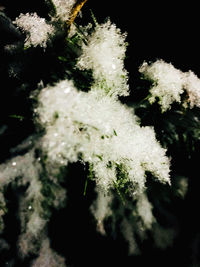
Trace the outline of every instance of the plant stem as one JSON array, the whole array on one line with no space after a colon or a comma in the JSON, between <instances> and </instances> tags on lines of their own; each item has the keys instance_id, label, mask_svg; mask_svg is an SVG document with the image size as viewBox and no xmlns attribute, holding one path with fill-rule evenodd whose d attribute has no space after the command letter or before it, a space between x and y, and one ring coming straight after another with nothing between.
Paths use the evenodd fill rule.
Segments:
<instances>
[{"instance_id":1,"label":"plant stem","mask_svg":"<svg viewBox=\"0 0 200 267\"><path fill-rule=\"evenodd\" d=\"M83 6L86 2L88 0L78 0L74 6L72 10L72 13L68 22L67 23L69 26L70 27L72 23L73 23L79 12Z\"/></svg>"}]
</instances>

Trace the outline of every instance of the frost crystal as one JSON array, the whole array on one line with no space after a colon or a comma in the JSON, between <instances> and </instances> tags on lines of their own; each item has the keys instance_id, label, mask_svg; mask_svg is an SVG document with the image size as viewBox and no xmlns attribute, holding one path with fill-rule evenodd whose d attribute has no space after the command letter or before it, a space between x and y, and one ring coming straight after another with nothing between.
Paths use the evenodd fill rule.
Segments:
<instances>
[{"instance_id":1,"label":"frost crystal","mask_svg":"<svg viewBox=\"0 0 200 267\"><path fill-rule=\"evenodd\" d=\"M45 196L42 193L43 182L41 180L42 167L40 162L35 157L35 147L25 154L21 156L18 156L0 165L0 206L5 208L2 210L6 210L6 205L5 201L4 196L1 192L10 184L14 185L17 188L23 187L27 187L27 188L23 196L19 196L19 215L21 230L18 242L19 253L23 256L25 256L33 252L37 253L37 249L42 239L46 238L45 229L46 225L48 221L48 217L44 218L45 211L43 205L45 200ZM63 196L65 193L63 188L59 188L58 183L56 186L57 190L55 192L55 199L53 203L54 207L58 207L64 200ZM0 232L3 227L3 223L2 216L4 216L4 212L0 213ZM52 180L51 183L52 187L55 182ZM24 146L26 144L23 144L18 147ZM30 139L26 141L30 142Z\"/></svg>"},{"instance_id":2,"label":"frost crystal","mask_svg":"<svg viewBox=\"0 0 200 267\"><path fill-rule=\"evenodd\" d=\"M66 267L65 260L59 255L50 248L50 243L48 239L45 239L42 243L42 245L39 256L33 263L31 266L34 267Z\"/></svg>"},{"instance_id":3,"label":"frost crystal","mask_svg":"<svg viewBox=\"0 0 200 267\"><path fill-rule=\"evenodd\" d=\"M99 188L96 189L97 193L97 198L96 200L91 207L91 210L97 222L97 229L101 234L105 234L105 231L103 223L104 219L112 213L110 205L112 201L112 197L109 193L109 195L104 192Z\"/></svg>"},{"instance_id":4,"label":"frost crystal","mask_svg":"<svg viewBox=\"0 0 200 267\"><path fill-rule=\"evenodd\" d=\"M141 218L143 223L143 227L146 229L151 229L153 221L154 223L155 221L155 219L152 213L152 205L149 201L146 194L144 193L143 193L138 196L137 206L137 210L138 214Z\"/></svg>"},{"instance_id":5,"label":"frost crystal","mask_svg":"<svg viewBox=\"0 0 200 267\"><path fill-rule=\"evenodd\" d=\"M124 68L124 63L123 61L125 57L126 46L125 39L127 34L121 34L121 31L114 25L109 21L106 23L101 25L97 24L93 34L89 37L87 45L83 44L82 50L82 54L79 59L77 66L81 69L92 69L95 81L94 85L94 89L103 89L107 94L117 96L125 95L124 96L128 95L127 72Z\"/></svg>"},{"instance_id":6,"label":"frost crystal","mask_svg":"<svg viewBox=\"0 0 200 267\"><path fill-rule=\"evenodd\" d=\"M139 253L139 249L138 248L137 243L134 236L133 226L131 224L127 219L123 219L123 220L121 224L122 232L126 241L128 242L129 250L129 255L137 255Z\"/></svg>"},{"instance_id":7,"label":"frost crystal","mask_svg":"<svg viewBox=\"0 0 200 267\"><path fill-rule=\"evenodd\" d=\"M145 171L151 171L161 182L169 182L169 160L165 155L165 151L156 140L154 130L149 127L140 127L131 109L112 98L107 96L102 96L98 91L82 92L78 92L71 81L64 80L53 87L47 87L42 90L39 95L39 105L37 109L39 116L40 123L46 128L46 133L43 139L43 149L47 151L50 160L65 165L69 162L76 162L81 158L84 162L88 162L93 168L96 178L97 183L106 189L113 186L117 181L117 173L124 181L129 180L143 190L145 182Z\"/></svg>"},{"instance_id":8,"label":"frost crystal","mask_svg":"<svg viewBox=\"0 0 200 267\"><path fill-rule=\"evenodd\" d=\"M159 60L149 65L145 61L139 70L144 76L146 78L153 81L153 85L150 91L150 95L149 99L150 103L154 103L156 100L156 98L160 98L158 102L161 106L163 112L171 108L171 104L175 101L181 103L181 95L185 90L188 96L187 102L184 102L183 105L185 106L189 105L191 109L195 106L200 107L200 79L191 71L183 72L175 68L172 64L164 62L163 60Z\"/></svg>"},{"instance_id":9,"label":"frost crystal","mask_svg":"<svg viewBox=\"0 0 200 267\"><path fill-rule=\"evenodd\" d=\"M75 0L52 0L53 3L56 9L56 13L57 17L64 21L66 21L70 19L71 11L73 7L76 2Z\"/></svg>"},{"instance_id":10,"label":"frost crystal","mask_svg":"<svg viewBox=\"0 0 200 267\"><path fill-rule=\"evenodd\" d=\"M193 108L195 106L200 107L200 80L192 71L188 71L190 72L185 73L185 90L187 91L189 99L188 100L190 104L190 107Z\"/></svg>"},{"instance_id":11,"label":"frost crystal","mask_svg":"<svg viewBox=\"0 0 200 267\"><path fill-rule=\"evenodd\" d=\"M19 28L24 32L28 35L27 36L25 42L25 46L29 47L31 45L35 47L39 45L45 48L49 37L51 35L54 33L54 27L46 22L44 18L40 18L36 13L28 13L24 14L20 14L19 16L14 22L17 26Z\"/></svg>"},{"instance_id":12,"label":"frost crystal","mask_svg":"<svg viewBox=\"0 0 200 267\"><path fill-rule=\"evenodd\" d=\"M163 112L170 108L170 105L175 101L180 103L181 99L180 95L184 92L183 87L184 82L184 78L181 71L176 69L172 64L169 64L161 60L159 60L149 65L145 62L140 68L139 71L144 74L145 77L153 81L153 86L150 90L151 95L149 99L150 103L151 103L155 102L157 97L159 98L159 101L158 101L162 108Z\"/></svg>"},{"instance_id":13,"label":"frost crystal","mask_svg":"<svg viewBox=\"0 0 200 267\"><path fill-rule=\"evenodd\" d=\"M185 177L180 177L178 182L177 195L183 198L186 196L188 189L188 179Z\"/></svg>"}]
</instances>

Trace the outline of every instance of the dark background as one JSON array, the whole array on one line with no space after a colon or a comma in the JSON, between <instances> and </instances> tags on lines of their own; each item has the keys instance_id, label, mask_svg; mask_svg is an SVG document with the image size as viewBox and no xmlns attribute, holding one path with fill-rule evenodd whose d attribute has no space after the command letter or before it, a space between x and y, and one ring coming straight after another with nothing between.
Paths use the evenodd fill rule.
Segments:
<instances>
[{"instance_id":1,"label":"dark background","mask_svg":"<svg viewBox=\"0 0 200 267\"><path fill-rule=\"evenodd\" d=\"M71 166L69 171L77 178L72 184L77 190L68 196L70 200L67 209L60 212L55 212L53 219L49 227L49 232L56 250L64 255L68 255L69 266L116 266L144 266L148 265L157 266L178 266L195 267L199 266L199 224L198 213L199 207L198 180L198 164L194 161L183 167L192 180L189 193L185 201L180 203L174 203L173 213L177 214L177 218L173 219L175 225L178 220L179 228L179 235L172 248L162 251L151 245L151 240L143 243L143 254L139 256L127 256L127 246L121 238L103 237L96 233L92 222L92 218L88 210L92 196L83 197L82 192L84 185L82 181L82 174L85 170L77 171L77 166ZM161 58L184 71L193 70L200 78L199 27L199 18L197 5L185 1L180 3L165 1L147 3L143 1L88 0L83 9L83 23L90 20L90 8L100 24L108 17L124 32L128 33L127 40L129 44L125 63L129 74L129 82L132 90L137 87L138 79L138 67L145 61L154 61ZM6 54L4 48L5 44L23 43L23 36L13 28L9 21L1 17L0 24L0 75L1 79L0 92L0 121L6 130L1 136L0 141L1 149L0 160L3 161L10 157L9 148L14 147L34 131L34 123L30 120L32 112L30 108L30 103L27 97L41 79L48 80L50 70L47 64L48 60L40 49L36 49L28 58L20 54ZM22 1L0 0L0 5L5 6L5 15L13 21L20 13L35 12L42 17L46 17L48 10L43 1ZM18 77L9 77L7 71L8 66L13 60L21 65ZM16 232L13 228L8 235L14 246ZM17 120L9 115L18 114L25 117L24 121ZM198 158L199 154L193 156Z\"/></svg>"}]
</instances>

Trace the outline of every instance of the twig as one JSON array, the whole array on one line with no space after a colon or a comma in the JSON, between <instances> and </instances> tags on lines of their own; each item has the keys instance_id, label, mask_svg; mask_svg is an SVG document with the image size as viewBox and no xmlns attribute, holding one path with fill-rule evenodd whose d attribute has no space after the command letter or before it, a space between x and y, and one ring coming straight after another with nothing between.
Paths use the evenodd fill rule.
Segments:
<instances>
[{"instance_id":1,"label":"twig","mask_svg":"<svg viewBox=\"0 0 200 267\"><path fill-rule=\"evenodd\" d=\"M73 23L79 12L83 6L87 1L88 0L78 0L74 6L72 10L72 13L70 17L69 21L67 21L67 24L69 28L70 28L70 27Z\"/></svg>"}]
</instances>

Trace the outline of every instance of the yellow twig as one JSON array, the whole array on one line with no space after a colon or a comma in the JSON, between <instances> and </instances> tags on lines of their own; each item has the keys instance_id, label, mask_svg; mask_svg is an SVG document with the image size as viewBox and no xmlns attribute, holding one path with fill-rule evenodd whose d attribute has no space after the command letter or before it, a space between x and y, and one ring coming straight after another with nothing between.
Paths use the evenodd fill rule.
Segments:
<instances>
[{"instance_id":1,"label":"yellow twig","mask_svg":"<svg viewBox=\"0 0 200 267\"><path fill-rule=\"evenodd\" d=\"M68 26L70 27L72 23L73 23L79 12L83 6L86 2L88 0L78 0L74 6L72 10L72 11L69 21L67 21Z\"/></svg>"}]
</instances>

